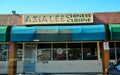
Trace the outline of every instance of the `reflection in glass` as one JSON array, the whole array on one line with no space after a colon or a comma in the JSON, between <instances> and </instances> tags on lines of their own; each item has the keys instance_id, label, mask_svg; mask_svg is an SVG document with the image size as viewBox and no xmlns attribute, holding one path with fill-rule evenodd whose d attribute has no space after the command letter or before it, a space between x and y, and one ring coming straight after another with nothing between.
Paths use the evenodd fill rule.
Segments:
<instances>
[{"instance_id":1,"label":"reflection in glass","mask_svg":"<svg viewBox=\"0 0 120 75\"><path fill-rule=\"evenodd\" d=\"M110 42L109 44L110 50L109 49L110 59L115 59L115 43L114 42Z\"/></svg>"},{"instance_id":2,"label":"reflection in glass","mask_svg":"<svg viewBox=\"0 0 120 75\"><path fill-rule=\"evenodd\" d=\"M97 58L97 44L95 43L83 43L83 60L96 60Z\"/></svg>"},{"instance_id":3,"label":"reflection in glass","mask_svg":"<svg viewBox=\"0 0 120 75\"><path fill-rule=\"evenodd\" d=\"M23 49L23 45L21 44L17 44L17 60L20 61L22 60Z\"/></svg>"},{"instance_id":4,"label":"reflection in glass","mask_svg":"<svg viewBox=\"0 0 120 75\"><path fill-rule=\"evenodd\" d=\"M82 58L81 47L81 43L68 43L68 60L81 60Z\"/></svg>"},{"instance_id":5,"label":"reflection in glass","mask_svg":"<svg viewBox=\"0 0 120 75\"><path fill-rule=\"evenodd\" d=\"M37 57L38 61L51 60L97 60L98 58L97 47L97 43L40 43L42 44L38 44L37 47Z\"/></svg>"},{"instance_id":6,"label":"reflection in glass","mask_svg":"<svg viewBox=\"0 0 120 75\"><path fill-rule=\"evenodd\" d=\"M8 44L0 44L0 61L7 61L8 59Z\"/></svg>"},{"instance_id":7,"label":"reflection in glass","mask_svg":"<svg viewBox=\"0 0 120 75\"><path fill-rule=\"evenodd\" d=\"M68 51L69 55L68 53L68 59L71 60L81 60L82 58L82 56L80 48L69 48Z\"/></svg>"},{"instance_id":8,"label":"reflection in glass","mask_svg":"<svg viewBox=\"0 0 120 75\"><path fill-rule=\"evenodd\" d=\"M116 42L116 54L117 58L115 59L120 59L120 42Z\"/></svg>"},{"instance_id":9,"label":"reflection in glass","mask_svg":"<svg viewBox=\"0 0 120 75\"><path fill-rule=\"evenodd\" d=\"M38 61L50 60L50 48L45 48L43 49L38 49L38 51L37 55Z\"/></svg>"},{"instance_id":10,"label":"reflection in glass","mask_svg":"<svg viewBox=\"0 0 120 75\"><path fill-rule=\"evenodd\" d=\"M51 50L51 44L50 44L44 43L46 44L38 44L37 47L37 60L40 61L50 60L51 58L51 52L50 54Z\"/></svg>"}]
</instances>

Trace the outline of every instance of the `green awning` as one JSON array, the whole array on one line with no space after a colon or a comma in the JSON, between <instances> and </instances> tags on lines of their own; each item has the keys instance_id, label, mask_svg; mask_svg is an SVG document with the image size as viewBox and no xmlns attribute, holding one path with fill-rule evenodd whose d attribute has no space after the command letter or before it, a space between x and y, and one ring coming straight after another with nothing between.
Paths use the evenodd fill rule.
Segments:
<instances>
[{"instance_id":1,"label":"green awning","mask_svg":"<svg viewBox=\"0 0 120 75\"><path fill-rule=\"evenodd\" d=\"M110 40L120 40L120 24L109 24L110 36Z\"/></svg>"},{"instance_id":2,"label":"green awning","mask_svg":"<svg viewBox=\"0 0 120 75\"><path fill-rule=\"evenodd\" d=\"M0 42L5 42L6 40L6 31L8 26L0 26Z\"/></svg>"}]
</instances>

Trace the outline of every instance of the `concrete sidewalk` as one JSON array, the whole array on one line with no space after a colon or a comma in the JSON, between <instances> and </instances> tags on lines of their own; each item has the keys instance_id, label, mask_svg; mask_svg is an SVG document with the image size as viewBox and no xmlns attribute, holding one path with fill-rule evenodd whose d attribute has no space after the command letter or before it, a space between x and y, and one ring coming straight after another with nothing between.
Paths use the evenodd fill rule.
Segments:
<instances>
[{"instance_id":1,"label":"concrete sidewalk","mask_svg":"<svg viewBox=\"0 0 120 75\"><path fill-rule=\"evenodd\" d=\"M93 74L89 73L91 74L39 74L42 75L104 75L102 74Z\"/></svg>"},{"instance_id":2,"label":"concrete sidewalk","mask_svg":"<svg viewBox=\"0 0 120 75\"><path fill-rule=\"evenodd\" d=\"M104 74L96 73L81 73L73 74L75 73L69 74L56 74L44 73L45 74L41 73L42 74L38 73L40 74L14 74L17 75L102 75ZM0 74L1 75L9 75L7 74Z\"/></svg>"}]
</instances>

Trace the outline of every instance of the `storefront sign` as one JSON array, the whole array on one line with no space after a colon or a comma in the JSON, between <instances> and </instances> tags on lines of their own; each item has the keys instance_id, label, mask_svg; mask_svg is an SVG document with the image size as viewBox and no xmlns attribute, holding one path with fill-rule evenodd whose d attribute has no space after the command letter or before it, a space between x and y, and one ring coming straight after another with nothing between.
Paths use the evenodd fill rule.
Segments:
<instances>
[{"instance_id":1,"label":"storefront sign","mask_svg":"<svg viewBox=\"0 0 120 75\"><path fill-rule=\"evenodd\" d=\"M26 24L67 24L65 23L70 24L73 23L71 24L78 23L93 23L93 14L91 13L72 13L68 14L30 14L32 15L28 14L23 15L23 23Z\"/></svg>"},{"instance_id":2,"label":"storefront sign","mask_svg":"<svg viewBox=\"0 0 120 75\"><path fill-rule=\"evenodd\" d=\"M58 48L56 51L57 55L57 57L64 57L64 52L62 48Z\"/></svg>"},{"instance_id":3,"label":"storefront sign","mask_svg":"<svg viewBox=\"0 0 120 75\"><path fill-rule=\"evenodd\" d=\"M63 49L62 48L58 48L57 50L57 54L63 54Z\"/></svg>"},{"instance_id":4,"label":"storefront sign","mask_svg":"<svg viewBox=\"0 0 120 75\"><path fill-rule=\"evenodd\" d=\"M104 48L104 50L109 50L109 43L107 42L103 42Z\"/></svg>"}]
</instances>

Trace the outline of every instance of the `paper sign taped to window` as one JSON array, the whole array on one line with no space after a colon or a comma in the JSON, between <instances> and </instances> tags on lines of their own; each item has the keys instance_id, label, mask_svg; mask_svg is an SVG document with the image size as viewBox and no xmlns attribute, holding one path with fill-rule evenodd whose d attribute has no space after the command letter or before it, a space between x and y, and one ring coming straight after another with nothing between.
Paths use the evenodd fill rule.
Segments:
<instances>
[{"instance_id":1,"label":"paper sign taped to window","mask_svg":"<svg viewBox=\"0 0 120 75\"><path fill-rule=\"evenodd\" d=\"M109 50L109 43L108 42L104 42L103 44L104 50Z\"/></svg>"}]
</instances>

